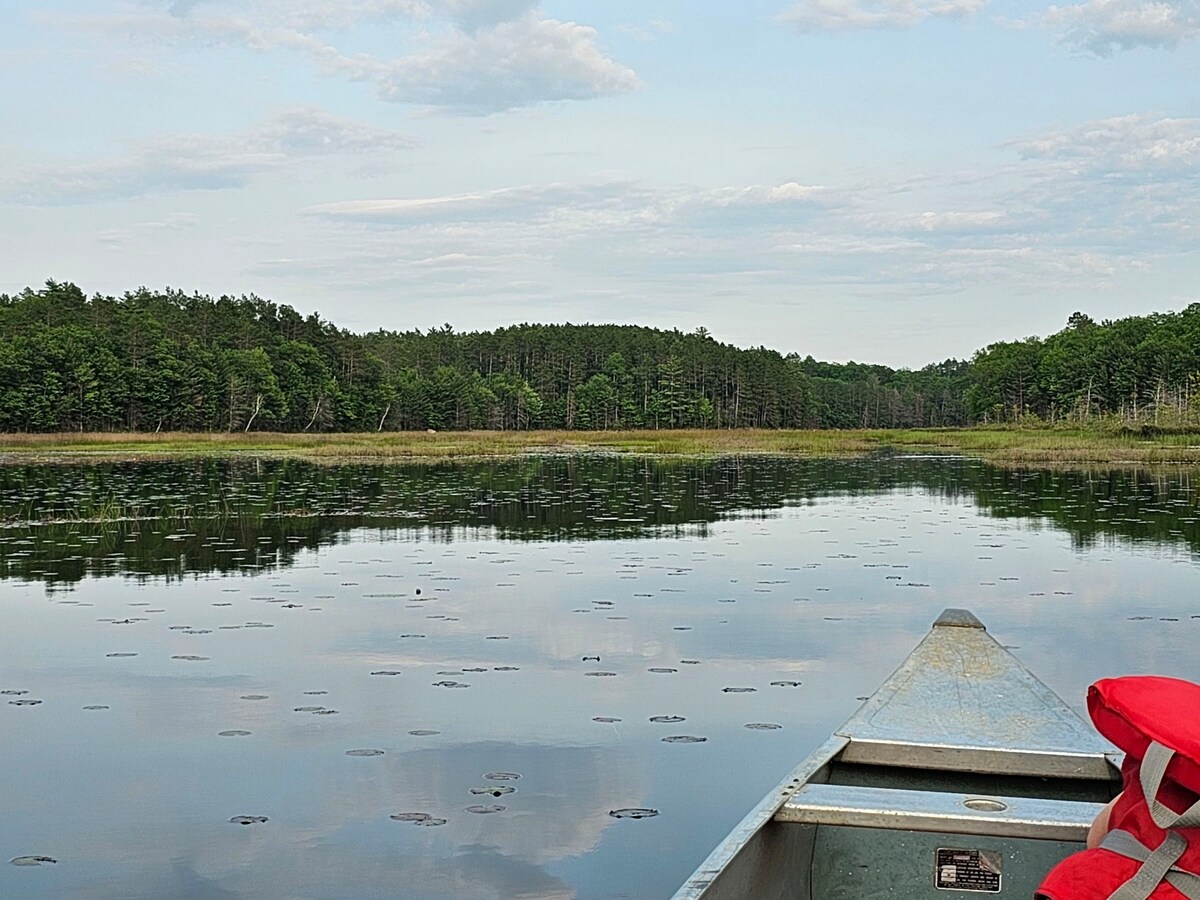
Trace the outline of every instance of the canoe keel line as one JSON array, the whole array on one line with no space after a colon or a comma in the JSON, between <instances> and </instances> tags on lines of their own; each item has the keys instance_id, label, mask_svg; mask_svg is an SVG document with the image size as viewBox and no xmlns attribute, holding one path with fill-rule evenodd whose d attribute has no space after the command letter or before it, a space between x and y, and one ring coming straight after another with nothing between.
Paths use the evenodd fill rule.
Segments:
<instances>
[{"instance_id":1,"label":"canoe keel line","mask_svg":"<svg viewBox=\"0 0 1200 900\"><path fill-rule=\"evenodd\" d=\"M676 894L674 900L858 900L889 898L944 900L989 896L1029 898L1050 867L1081 848L1095 813L1120 790L1119 756L1090 726L988 634L974 614L948 608L902 665L857 712L747 815Z\"/></svg>"}]
</instances>

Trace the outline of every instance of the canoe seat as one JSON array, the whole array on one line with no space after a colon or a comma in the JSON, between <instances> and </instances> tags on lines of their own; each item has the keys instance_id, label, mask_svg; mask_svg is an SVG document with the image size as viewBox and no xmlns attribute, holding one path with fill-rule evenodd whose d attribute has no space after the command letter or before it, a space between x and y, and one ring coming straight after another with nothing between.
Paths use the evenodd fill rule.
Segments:
<instances>
[{"instance_id":1,"label":"canoe seat","mask_svg":"<svg viewBox=\"0 0 1200 900\"><path fill-rule=\"evenodd\" d=\"M1098 803L1023 797L1008 797L825 784L809 784L797 791L774 815L775 822L849 826L960 834L973 834L1066 841L1084 841L1090 823L1103 806Z\"/></svg>"}]
</instances>

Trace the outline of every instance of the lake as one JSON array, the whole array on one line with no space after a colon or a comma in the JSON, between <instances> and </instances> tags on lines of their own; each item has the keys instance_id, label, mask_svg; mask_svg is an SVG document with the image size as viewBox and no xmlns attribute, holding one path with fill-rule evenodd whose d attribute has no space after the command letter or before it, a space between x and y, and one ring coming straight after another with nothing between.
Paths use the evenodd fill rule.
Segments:
<instances>
[{"instance_id":1,"label":"lake","mask_svg":"<svg viewBox=\"0 0 1200 900\"><path fill-rule=\"evenodd\" d=\"M111 900L254 898L668 898L738 820L900 663L944 607L968 607L1033 671L1077 709L1095 678L1152 671L1200 681L1200 510L1191 471L1016 471L958 458L652 460L618 456L544 456L464 464L328 465L281 459L0 465L0 897Z\"/></svg>"}]
</instances>

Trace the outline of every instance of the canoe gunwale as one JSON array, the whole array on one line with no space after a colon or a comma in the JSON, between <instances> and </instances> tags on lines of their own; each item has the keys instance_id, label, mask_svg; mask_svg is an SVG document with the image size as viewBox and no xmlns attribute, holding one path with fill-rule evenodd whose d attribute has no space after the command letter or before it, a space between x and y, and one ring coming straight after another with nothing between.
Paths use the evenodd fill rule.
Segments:
<instances>
[{"instance_id":1,"label":"canoe gunwale","mask_svg":"<svg viewBox=\"0 0 1200 900\"><path fill-rule=\"evenodd\" d=\"M739 854L745 850L762 828L773 820L782 805L798 790L809 783L841 753L849 742L848 738L835 734L830 737L792 771L779 785L760 801L710 854L674 896L672 900L698 900L716 878L721 876L733 867Z\"/></svg>"}]
</instances>

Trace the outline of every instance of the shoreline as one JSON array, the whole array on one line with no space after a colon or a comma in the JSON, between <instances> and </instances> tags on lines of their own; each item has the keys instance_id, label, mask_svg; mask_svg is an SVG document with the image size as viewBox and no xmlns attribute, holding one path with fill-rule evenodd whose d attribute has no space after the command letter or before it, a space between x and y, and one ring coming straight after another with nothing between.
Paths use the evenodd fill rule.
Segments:
<instances>
[{"instance_id":1,"label":"shoreline","mask_svg":"<svg viewBox=\"0 0 1200 900\"><path fill-rule=\"evenodd\" d=\"M351 433L102 433L0 434L0 463L222 457L295 458L329 462L356 460L382 462L461 461L529 455L612 453L665 457L776 456L860 456L875 453L956 455L1009 464L1068 465L1200 465L1200 434L1163 434L1151 436L1080 429L965 428L961 429L819 430L503 431Z\"/></svg>"}]
</instances>

